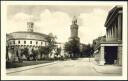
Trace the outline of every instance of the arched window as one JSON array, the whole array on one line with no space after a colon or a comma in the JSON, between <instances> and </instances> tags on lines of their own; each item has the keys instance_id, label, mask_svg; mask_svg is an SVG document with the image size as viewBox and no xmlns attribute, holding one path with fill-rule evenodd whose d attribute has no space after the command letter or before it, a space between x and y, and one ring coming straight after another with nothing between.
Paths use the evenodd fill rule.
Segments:
<instances>
[{"instance_id":1,"label":"arched window","mask_svg":"<svg viewBox=\"0 0 128 81\"><path fill-rule=\"evenodd\" d=\"M26 41L24 41L24 44L26 44Z\"/></svg>"},{"instance_id":2,"label":"arched window","mask_svg":"<svg viewBox=\"0 0 128 81\"><path fill-rule=\"evenodd\" d=\"M32 44L32 41L30 41L30 44Z\"/></svg>"},{"instance_id":3,"label":"arched window","mask_svg":"<svg viewBox=\"0 0 128 81\"><path fill-rule=\"evenodd\" d=\"M18 44L20 44L20 41L18 41Z\"/></svg>"}]
</instances>

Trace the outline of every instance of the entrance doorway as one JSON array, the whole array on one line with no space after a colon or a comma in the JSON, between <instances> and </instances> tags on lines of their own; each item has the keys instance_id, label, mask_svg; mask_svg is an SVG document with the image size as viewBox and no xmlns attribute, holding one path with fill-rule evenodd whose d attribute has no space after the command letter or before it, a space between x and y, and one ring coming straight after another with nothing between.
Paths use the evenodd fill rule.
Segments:
<instances>
[{"instance_id":1,"label":"entrance doorway","mask_svg":"<svg viewBox=\"0 0 128 81\"><path fill-rule=\"evenodd\" d=\"M114 64L115 62L116 59L117 61L117 46L106 46L105 49L105 64Z\"/></svg>"}]
</instances>

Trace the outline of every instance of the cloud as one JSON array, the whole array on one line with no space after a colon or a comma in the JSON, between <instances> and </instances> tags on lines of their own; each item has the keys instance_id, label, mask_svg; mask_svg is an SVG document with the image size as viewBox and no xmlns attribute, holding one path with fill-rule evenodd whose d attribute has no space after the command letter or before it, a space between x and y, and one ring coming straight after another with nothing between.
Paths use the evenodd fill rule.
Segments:
<instances>
[{"instance_id":1,"label":"cloud","mask_svg":"<svg viewBox=\"0 0 128 81\"><path fill-rule=\"evenodd\" d=\"M29 18L33 16L20 12L22 13L18 13L12 17L12 18L7 21L8 25L7 30L8 33L16 31L23 31L27 29L27 27L26 23L29 19Z\"/></svg>"},{"instance_id":2,"label":"cloud","mask_svg":"<svg viewBox=\"0 0 128 81\"><path fill-rule=\"evenodd\" d=\"M66 42L70 36L70 26L72 23L72 18L68 13L61 11L52 11L48 9L44 9L40 14L36 16L28 14L21 12L20 12L16 14L8 20L8 25L7 32L22 31L26 31L27 29L27 23L25 23L31 19L29 18L33 18L31 20L38 18L38 20L34 21L34 31L42 33L47 34L51 32L58 37L57 41L62 42ZM80 39L82 43L91 43L93 39L94 39L99 36L104 35L105 35L105 29L104 25L106 18L108 12L102 9L95 8L92 12L86 13L80 13L80 15L78 17L79 30L78 31Z\"/></svg>"},{"instance_id":3,"label":"cloud","mask_svg":"<svg viewBox=\"0 0 128 81\"><path fill-rule=\"evenodd\" d=\"M105 13L108 13L101 9L94 9L93 12L89 13L84 13L80 14L79 18L82 20L81 24L79 28L79 35L81 39L81 42L86 43L92 43L92 40L99 36L105 35L106 31L105 33L105 29L104 25L106 18L107 14Z\"/></svg>"},{"instance_id":4,"label":"cloud","mask_svg":"<svg viewBox=\"0 0 128 81\"><path fill-rule=\"evenodd\" d=\"M68 41L68 37L70 36L70 31L71 19L67 13L63 12L58 12L60 11L54 12L49 11L51 10L46 9L40 13L39 18L41 18L37 21L34 21L34 31L46 34L51 33L51 32L55 35L56 35L58 39L56 39L60 42L63 42ZM7 32L22 31L26 31L27 29L27 22L32 20L33 22L34 17L31 15L24 13L17 13L17 14L13 16L9 21L8 19L8 26L7 30L8 28Z\"/></svg>"},{"instance_id":5,"label":"cloud","mask_svg":"<svg viewBox=\"0 0 128 81\"><path fill-rule=\"evenodd\" d=\"M36 26L39 27L35 30L41 32L42 33L46 33L47 34L51 32L58 37L58 41L63 42L67 41L70 34L70 29L69 31L71 23L71 19L67 13L63 12L58 12L60 11L54 12L49 11L51 10L45 9L40 15L40 21L36 22Z\"/></svg>"}]
</instances>

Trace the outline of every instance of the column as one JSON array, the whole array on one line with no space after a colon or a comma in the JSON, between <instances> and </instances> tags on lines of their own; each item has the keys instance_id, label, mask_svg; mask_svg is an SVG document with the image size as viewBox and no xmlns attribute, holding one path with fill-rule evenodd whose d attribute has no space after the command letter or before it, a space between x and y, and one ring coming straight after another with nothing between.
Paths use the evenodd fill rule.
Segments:
<instances>
[{"instance_id":1,"label":"column","mask_svg":"<svg viewBox=\"0 0 128 81\"><path fill-rule=\"evenodd\" d=\"M100 51L100 58L99 65L104 65L105 61L104 56L104 50L105 52L104 47L105 46L101 46Z\"/></svg>"},{"instance_id":2,"label":"column","mask_svg":"<svg viewBox=\"0 0 128 81\"><path fill-rule=\"evenodd\" d=\"M107 41L109 37L109 29L107 29Z\"/></svg>"},{"instance_id":3,"label":"column","mask_svg":"<svg viewBox=\"0 0 128 81\"><path fill-rule=\"evenodd\" d=\"M16 62L17 61L16 52L16 46L15 46L11 49L12 53L11 51L12 54L11 59L12 62Z\"/></svg>"},{"instance_id":4,"label":"column","mask_svg":"<svg viewBox=\"0 0 128 81\"><path fill-rule=\"evenodd\" d=\"M116 21L114 27L115 33L114 31L115 35L115 39L117 42L117 37L118 33L117 30L118 32L117 25L116 26L117 22Z\"/></svg>"},{"instance_id":5,"label":"column","mask_svg":"<svg viewBox=\"0 0 128 81\"><path fill-rule=\"evenodd\" d=\"M111 39L114 40L114 30L113 25L111 31L112 31L111 34L112 35Z\"/></svg>"},{"instance_id":6,"label":"column","mask_svg":"<svg viewBox=\"0 0 128 81\"><path fill-rule=\"evenodd\" d=\"M107 41L109 41L110 37L110 32L109 27L107 32L108 34Z\"/></svg>"},{"instance_id":7,"label":"column","mask_svg":"<svg viewBox=\"0 0 128 81\"><path fill-rule=\"evenodd\" d=\"M108 29L106 29L106 40L108 37Z\"/></svg>"},{"instance_id":8,"label":"column","mask_svg":"<svg viewBox=\"0 0 128 81\"><path fill-rule=\"evenodd\" d=\"M121 35L122 31L122 16L121 12L119 12L118 17L118 41L119 41L123 40L121 39L122 35L121 37L122 33Z\"/></svg>"},{"instance_id":9,"label":"column","mask_svg":"<svg viewBox=\"0 0 128 81\"><path fill-rule=\"evenodd\" d=\"M109 27L108 31L109 30L108 32L109 36L108 40L110 40L111 36L111 32Z\"/></svg>"},{"instance_id":10,"label":"column","mask_svg":"<svg viewBox=\"0 0 128 81\"><path fill-rule=\"evenodd\" d=\"M117 38L116 40L117 37L117 35L116 32L117 34L116 30L117 32L116 27L116 22L114 25L114 39L116 42Z\"/></svg>"},{"instance_id":11,"label":"column","mask_svg":"<svg viewBox=\"0 0 128 81\"><path fill-rule=\"evenodd\" d=\"M109 39L112 40L112 29L109 29L110 33L110 35Z\"/></svg>"},{"instance_id":12,"label":"column","mask_svg":"<svg viewBox=\"0 0 128 81\"><path fill-rule=\"evenodd\" d=\"M122 65L122 46L118 46L118 52L117 55L118 53L117 58L118 65Z\"/></svg>"}]
</instances>

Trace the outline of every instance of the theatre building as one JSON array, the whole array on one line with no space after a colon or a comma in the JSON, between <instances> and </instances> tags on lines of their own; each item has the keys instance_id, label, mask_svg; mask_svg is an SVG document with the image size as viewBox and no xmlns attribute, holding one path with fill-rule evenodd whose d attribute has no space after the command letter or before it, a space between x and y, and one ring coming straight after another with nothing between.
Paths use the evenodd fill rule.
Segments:
<instances>
[{"instance_id":1,"label":"theatre building","mask_svg":"<svg viewBox=\"0 0 128 81\"><path fill-rule=\"evenodd\" d=\"M35 50L42 46L48 45L47 44L46 38L48 35L36 32L34 32L33 27L34 27L34 23L32 22L27 22L27 29L29 30L25 31L19 31L10 33L6 35L6 48L7 52L6 53L6 57L8 60L12 60L17 58L16 55L17 49L19 53L20 51L20 49L28 48L29 52L30 51L33 49L35 49Z\"/></svg>"},{"instance_id":2,"label":"theatre building","mask_svg":"<svg viewBox=\"0 0 128 81\"><path fill-rule=\"evenodd\" d=\"M115 6L114 8L109 11L105 24L106 30L106 40L100 42L99 46L97 46L96 50L99 50L98 64L100 65L109 64L113 64L122 65L122 30L123 24L121 23L123 23L122 19L123 21L122 17L123 13L122 9L123 10L121 6Z\"/></svg>"}]
</instances>

